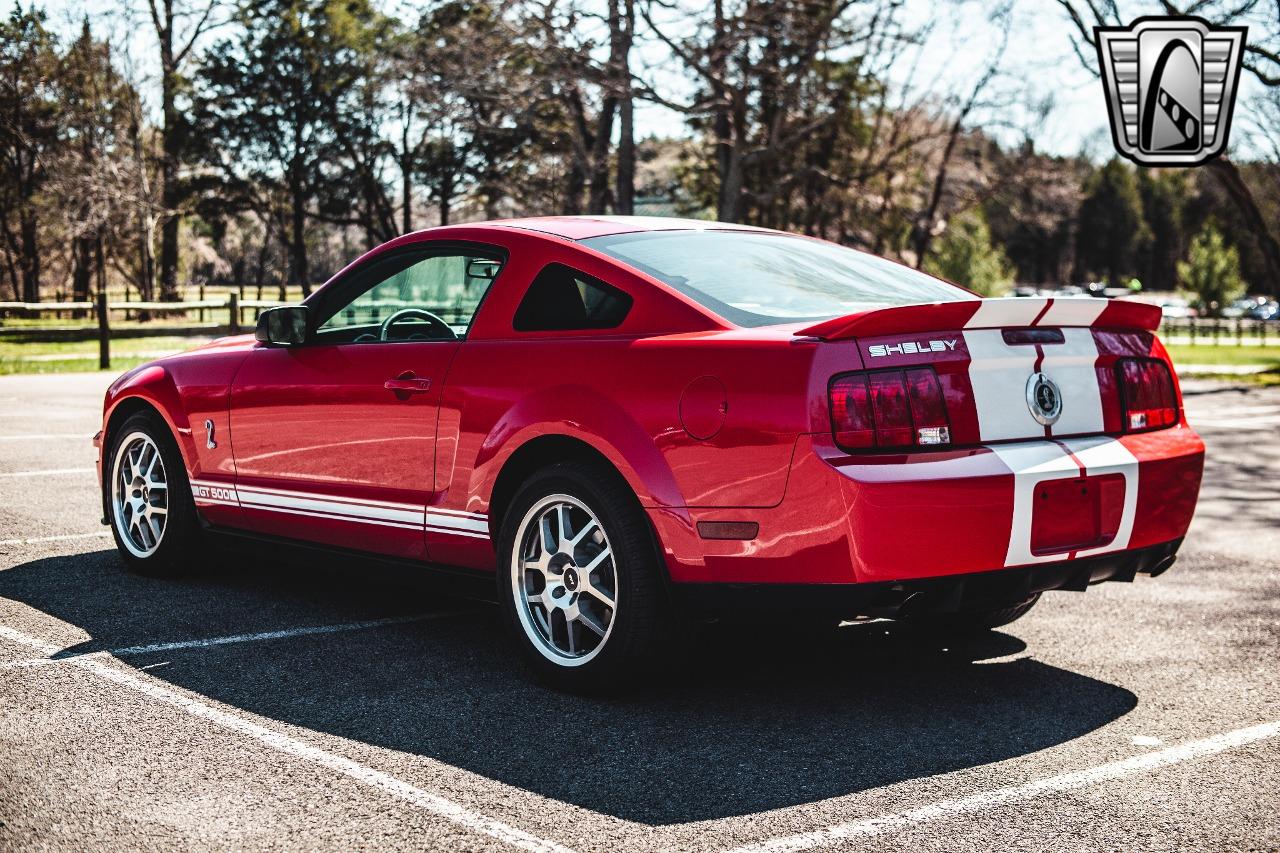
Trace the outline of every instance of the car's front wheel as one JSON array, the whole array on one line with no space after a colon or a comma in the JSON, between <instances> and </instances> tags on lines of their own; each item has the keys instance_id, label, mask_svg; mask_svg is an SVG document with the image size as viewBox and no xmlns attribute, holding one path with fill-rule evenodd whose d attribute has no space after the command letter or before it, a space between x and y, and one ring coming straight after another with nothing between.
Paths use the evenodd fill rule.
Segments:
<instances>
[{"instance_id":1,"label":"car's front wheel","mask_svg":"<svg viewBox=\"0 0 1280 853\"><path fill-rule=\"evenodd\" d=\"M188 569L195 558L200 531L184 466L179 451L163 421L151 413L141 412L131 416L114 431L105 469L109 521L120 553L128 567L137 573L156 576L178 574Z\"/></svg>"},{"instance_id":2,"label":"car's front wheel","mask_svg":"<svg viewBox=\"0 0 1280 853\"><path fill-rule=\"evenodd\" d=\"M498 594L512 634L531 666L546 680L568 690L595 690L619 687L651 670L670 623L657 552L642 509L623 481L613 472L584 462L552 465L532 476L518 492L505 515L499 543Z\"/></svg>"}]
</instances>

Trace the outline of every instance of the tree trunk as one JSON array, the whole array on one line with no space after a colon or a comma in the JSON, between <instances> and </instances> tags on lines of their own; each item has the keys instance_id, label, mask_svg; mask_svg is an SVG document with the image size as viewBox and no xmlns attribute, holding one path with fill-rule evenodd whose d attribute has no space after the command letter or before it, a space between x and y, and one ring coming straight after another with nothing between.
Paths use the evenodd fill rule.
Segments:
<instances>
[{"instance_id":1,"label":"tree trunk","mask_svg":"<svg viewBox=\"0 0 1280 853\"><path fill-rule=\"evenodd\" d=\"M1225 157L1220 157L1209 162L1207 166L1219 179L1227 193L1240 211L1266 262L1267 281L1252 283L1273 296L1280 293L1280 243L1272 232L1270 225L1258 206L1249 187L1235 165Z\"/></svg>"},{"instance_id":2,"label":"tree trunk","mask_svg":"<svg viewBox=\"0 0 1280 853\"><path fill-rule=\"evenodd\" d=\"M38 234L38 223L33 212L28 209L22 212L20 225L22 240L20 263L22 270L22 302L40 302L40 285L41 269Z\"/></svg>"},{"instance_id":3,"label":"tree trunk","mask_svg":"<svg viewBox=\"0 0 1280 853\"><path fill-rule=\"evenodd\" d=\"M141 116L136 114L130 128L132 146L138 173L139 196L141 200L138 212L138 247L139 251L138 288L144 302L154 299L156 276L153 240L155 224L155 216L150 206L150 190L141 136ZM178 301L176 277L169 292L162 289L161 297L166 301Z\"/></svg>"},{"instance_id":4,"label":"tree trunk","mask_svg":"<svg viewBox=\"0 0 1280 853\"><path fill-rule=\"evenodd\" d=\"M448 174L441 177L438 205L440 225L444 226L450 224L450 212L453 195L454 182L452 174Z\"/></svg>"},{"instance_id":5,"label":"tree trunk","mask_svg":"<svg viewBox=\"0 0 1280 853\"><path fill-rule=\"evenodd\" d=\"M634 0L623 0L623 14L624 40L621 54L619 103L620 115L619 139L617 153L617 167L614 207L615 213L623 215L634 215L635 176L634 103L629 62L629 56L634 37L635 17Z\"/></svg>"},{"instance_id":6,"label":"tree trunk","mask_svg":"<svg viewBox=\"0 0 1280 853\"><path fill-rule=\"evenodd\" d=\"M594 133L591 155L591 173L588 212L594 214L607 213L610 191L609 171L614 121L616 116L626 63L627 39L619 6L621 0L608 0L608 17L610 53L606 70L604 91Z\"/></svg>"},{"instance_id":7,"label":"tree trunk","mask_svg":"<svg viewBox=\"0 0 1280 853\"><path fill-rule=\"evenodd\" d=\"M915 269L922 269L933 238L933 227L944 191L950 163L962 129L963 113L953 123L939 164L928 203L917 218L913 242L916 254Z\"/></svg>"},{"instance_id":8,"label":"tree trunk","mask_svg":"<svg viewBox=\"0 0 1280 853\"><path fill-rule=\"evenodd\" d=\"M574 156L570 158L565 179L565 197L561 205L564 215L577 215L582 213L582 197L586 184L586 179L582 165L578 157Z\"/></svg>"},{"instance_id":9,"label":"tree trunk","mask_svg":"<svg viewBox=\"0 0 1280 853\"><path fill-rule=\"evenodd\" d=\"M299 282L304 296L309 296L311 292L308 263L307 251L305 243L305 201L299 188L291 196L291 227L290 238L293 272L293 278Z\"/></svg>"},{"instance_id":10,"label":"tree trunk","mask_svg":"<svg viewBox=\"0 0 1280 853\"><path fill-rule=\"evenodd\" d=\"M729 187L734 148L731 133L730 97L724 82L727 71L727 24L725 20L723 0L714 0L714 26L709 61L710 70L716 82L713 87L714 108L712 126L714 156L719 187L717 205L717 219L721 221L732 221L732 208L736 206L731 194L734 190ZM737 193L741 189L739 173Z\"/></svg>"},{"instance_id":11,"label":"tree trunk","mask_svg":"<svg viewBox=\"0 0 1280 853\"><path fill-rule=\"evenodd\" d=\"M93 237L86 235L75 237L73 248L73 264L72 287L73 301L89 301L93 282L94 265L93 261L94 241Z\"/></svg>"},{"instance_id":12,"label":"tree trunk","mask_svg":"<svg viewBox=\"0 0 1280 853\"><path fill-rule=\"evenodd\" d=\"M178 70L173 47L174 16L172 0L163 0L164 25L157 28L161 51L162 126L161 131L162 156L160 165L161 203L164 208L159 265L160 298L164 301L176 301L180 298L177 281L179 250L180 216L177 209L181 201L177 178L179 154L178 118L175 100L178 83ZM145 163L139 159L139 167L145 172Z\"/></svg>"}]
</instances>

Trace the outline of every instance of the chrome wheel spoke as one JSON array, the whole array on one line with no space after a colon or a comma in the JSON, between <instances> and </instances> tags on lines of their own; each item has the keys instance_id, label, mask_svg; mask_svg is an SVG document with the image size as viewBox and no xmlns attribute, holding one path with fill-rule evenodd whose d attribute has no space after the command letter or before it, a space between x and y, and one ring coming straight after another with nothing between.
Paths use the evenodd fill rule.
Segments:
<instances>
[{"instance_id":1,"label":"chrome wheel spoke","mask_svg":"<svg viewBox=\"0 0 1280 853\"><path fill-rule=\"evenodd\" d=\"M569 506L561 503L556 509L559 537L557 541L557 553L565 552L570 540L572 533L570 525Z\"/></svg>"},{"instance_id":2,"label":"chrome wheel spoke","mask_svg":"<svg viewBox=\"0 0 1280 853\"><path fill-rule=\"evenodd\" d=\"M604 637L607 629L605 625L598 621L588 613L580 608L578 617L576 623L584 625L593 632L600 638Z\"/></svg>"},{"instance_id":3,"label":"chrome wheel spoke","mask_svg":"<svg viewBox=\"0 0 1280 853\"><path fill-rule=\"evenodd\" d=\"M572 538L568 540L568 546L570 550L574 549L589 535L596 531L600 527L595 518L591 518Z\"/></svg>"}]
</instances>

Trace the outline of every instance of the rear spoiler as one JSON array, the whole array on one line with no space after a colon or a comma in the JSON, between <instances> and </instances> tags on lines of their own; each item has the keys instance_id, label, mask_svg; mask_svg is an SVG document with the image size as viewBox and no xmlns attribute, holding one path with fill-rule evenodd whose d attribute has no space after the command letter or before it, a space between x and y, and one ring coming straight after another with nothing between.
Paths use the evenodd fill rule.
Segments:
<instances>
[{"instance_id":1,"label":"rear spoiler","mask_svg":"<svg viewBox=\"0 0 1280 853\"><path fill-rule=\"evenodd\" d=\"M864 311L821 322L797 331L796 336L833 340L864 336L953 330L971 328L994 328L1052 326L1118 328L1154 331L1160 324L1162 313L1158 306L1129 300L1086 297L1046 298L1005 297L909 305Z\"/></svg>"}]
</instances>

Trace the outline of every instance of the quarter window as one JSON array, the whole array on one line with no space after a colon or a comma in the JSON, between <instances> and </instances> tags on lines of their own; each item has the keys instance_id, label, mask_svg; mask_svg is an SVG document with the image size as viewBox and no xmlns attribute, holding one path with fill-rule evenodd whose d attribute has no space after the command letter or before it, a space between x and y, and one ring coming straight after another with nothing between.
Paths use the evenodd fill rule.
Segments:
<instances>
[{"instance_id":1,"label":"quarter window","mask_svg":"<svg viewBox=\"0 0 1280 853\"><path fill-rule=\"evenodd\" d=\"M552 263L543 268L534 279L516 311L512 325L518 331L586 330L615 328L621 324L629 312L633 300L628 294L601 281L564 265Z\"/></svg>"}]
</instances>

